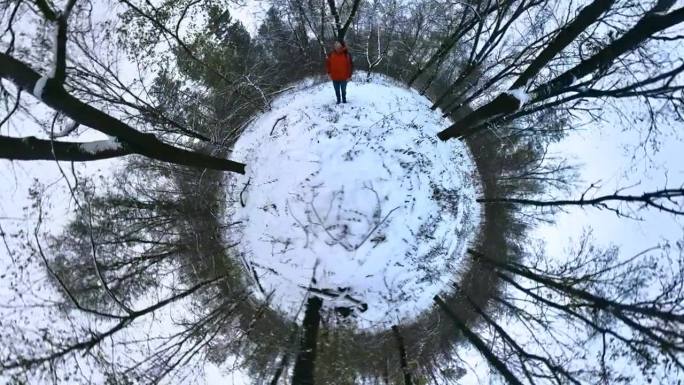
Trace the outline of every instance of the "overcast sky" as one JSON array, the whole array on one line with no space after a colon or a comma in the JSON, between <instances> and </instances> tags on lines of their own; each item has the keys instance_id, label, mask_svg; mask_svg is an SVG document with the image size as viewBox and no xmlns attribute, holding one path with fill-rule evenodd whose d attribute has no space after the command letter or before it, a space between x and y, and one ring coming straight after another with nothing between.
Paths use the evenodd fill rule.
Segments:
<instances>
[{"instance_id":1,"label":"overcast sky","mask_svg":"<svg viewBox=\"0 0 684 385\"><path fill-rule=\"evenodd\" d=\"M624 131L619 124L607 123L586 127L573 133L551 149L580 165L581 180L575 193L567 198L577 198L594 182L602 187L587 197L611 194L618 189L633 186L621 193L633 195L666 187L680 187L684 182L684 157L681 125L670 128L660 134L659 152L650 152L647 159L634 145L640 141L640 134L634 130ZM682 219L652 209L634 212L625 211L643 220L632 220L618 217L615 213L590 207L582 208L572 208L556 216L554 224L540 226L535 235L547 242L549 256L561 254L571 238L577 238L585 228L591 227L597 242L606 245L610 243L620 245L624 255L629 256L656 244L683 239Z\"/></svg>"}]
</instances>

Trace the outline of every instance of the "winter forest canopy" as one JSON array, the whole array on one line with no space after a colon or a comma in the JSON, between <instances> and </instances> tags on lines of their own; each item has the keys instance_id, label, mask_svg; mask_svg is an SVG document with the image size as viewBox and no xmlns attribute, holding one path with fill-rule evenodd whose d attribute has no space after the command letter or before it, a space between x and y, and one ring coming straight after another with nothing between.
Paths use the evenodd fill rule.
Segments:
<instances>
[{"instance_id":1,"label":"winter forest canopy","mask_svg":"<svg viewBox=\"0 0 684 385\"><path fill-rule=\"evenodd\" d=\"M0 384L406 384L681 384L684 378L684 136L684 2L680 0L161 0L0 0ZM345 41L356 68L347 89L349 103L338 104L324 65L336 39Z\"/></svg>"}]
</instances>

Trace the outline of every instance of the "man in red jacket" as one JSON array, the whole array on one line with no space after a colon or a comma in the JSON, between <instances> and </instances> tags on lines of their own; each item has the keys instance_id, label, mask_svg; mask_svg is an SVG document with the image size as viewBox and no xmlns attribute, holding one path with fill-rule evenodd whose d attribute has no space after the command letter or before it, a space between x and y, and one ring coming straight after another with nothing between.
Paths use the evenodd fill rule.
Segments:
<instances>
[{"instance_id":1,"label":"man in red jacket","mask_svg":"<svg viewBox=\"0 0 684 385\"><path fill-rule=\"evenodd\" d=\"M329 76L333 83L337 99L337 104L341 103L346 103L346 90L347 82L351 79L353 70L353 63L352 58L347 49L346 44L342 41L336 41L334 45L334 49L328 56L326 60L326 69Z\"/></svg>"}]
</instances>

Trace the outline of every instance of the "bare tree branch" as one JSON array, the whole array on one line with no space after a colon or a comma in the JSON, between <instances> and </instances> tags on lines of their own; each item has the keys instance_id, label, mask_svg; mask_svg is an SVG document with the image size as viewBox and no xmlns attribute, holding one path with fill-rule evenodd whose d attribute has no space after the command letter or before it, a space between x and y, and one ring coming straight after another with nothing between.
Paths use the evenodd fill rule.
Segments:
<instances>
[{"instance_id":1,"label":"bare tree branch","mask_svg":"<svg viewBox=\"0 0 684 385\"><path fill-rule=\"evenodd\" d=\"M606 203L612 201L634 203L641 203L645 207L649 207L653 208L676 215L684 215L683 201L678 206L674 199L684 199L684 188L671 188L644 193L640 195L621 195L618 193L591 198L586 198L583 196L577 200L559 200L545 201L529 199L511 198L481 198L476 200L481 203L504 203L511 204L530 205L538 207L581 206L592 206L605 209L610 209ZM670 207L666 206L667 201L675 207Z\"/></svg>"},{"instance_id":2,"label":"bare tree branch","mask_svg":"<svg viewBox=\"0 0 684 385\"><path fill-rule=\"evenodd\" d=\"M127 151L166 162L182 165L220 170L231 171L244 174L246 165L240 163L174 147L158 140L154 135L141 133L119 120L78 100L64 89L61 85L51 79L43 80L40 75L21 62L5 54L0 54L0 77L10 80L19 88L33 90L39 81L46 81L40 96L42 102L67 116L79 124L93 128L106 134L117 138Z\"/></svg>"}]
</instances>

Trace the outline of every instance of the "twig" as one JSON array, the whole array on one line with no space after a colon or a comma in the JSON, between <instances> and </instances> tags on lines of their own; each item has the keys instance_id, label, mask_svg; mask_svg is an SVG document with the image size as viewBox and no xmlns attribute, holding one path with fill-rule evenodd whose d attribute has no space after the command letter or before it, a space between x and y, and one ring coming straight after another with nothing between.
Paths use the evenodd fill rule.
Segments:
<instances>
[{"instance_id":1,"label":"twig","mask_svg":"<svg viewBox=\"0 0 684 385\"><path fill-rule=\"evenodd\" d=\"M52 134L52 139L62 138L67 136L69 135L77 129L80 125L78 122L72 122L68 125L62 130L56 133Z\"/></svg>"},{"instance_id":2,"label":"twig","mask_svg":"<svg viewBox=\"0 0 684 385\"><path fill-rule=\"evenodd\" d=\"M38 217L36 225L33 232L34 239L36 243L38 253L40 256L49 274L56 280L60 287L76 308L84 312L108 318L124 319L126 317L123 316L101 312L95 309L87 308L83 306L71 292L61 278L51 267L40 243L39 234L43 219L42 204L42 199L39 197L38 208Z\"/></svg>"},{"instance_id":3,"label":"twig","mask_svg":"<svg viewBox=\"0 0 684 385\"><path fill-rule=\"evenodd\" d=\"M309 245L309 237L310 239L308 225L306 226L295 216L289 204L289 200L290 199L286 200L286 210L290 215L297 223L300 227L304 231L306 239L305 244L303 248L307 249Z\"/></svg>"},{"instance_id":4,"label":"twig","mask_svg":"<svg viewBox=\"0 0 684 385\"><path fill-rule=\"evenodd\" d=\"M252 273L258 288L265 296L266 294L266 293L263 287L260 282L258 275L255 269L251 266L250 266Z\"/></svg>"},{"instance_id":5,"label":"twig","mask_svg":"<svg viewBox=\"0 0 684 385\"><path fill-rule=\"evenodd\" d=\"M2 240L9 256L13 264L17 264L14 258L14 254L10 248L6 238L6 233L2 227L1 223L0 226L0 238L2 238Z\"/></svg>"},{"instance_id":6,"label":"twig","mask_svg":"<svg viewBox=\"0 0 684 385\"><path fill-rule=\"evenodd\" d=\"M241 205L243 208L247 206L246 205L243 199L243 195L249 185L250 185L251 181L251 177L250 177L240 193L240 195L239 196Z\"/></svg>"},{"instance_id":7,"label":"twig","mask_svg":"<svg viewBox=\"0 0 684 385\"><path fill-rule=\"evenodd\" d=\"M340 244L346 251L351 251L355 250L355 248L339 239L332 234L325 225L325 224L319 214L315 207L312 200L311 204L312 211L315 215L318 220L319 224L324 230L327 234L336 244Z\"/></svg>"},{"instance_id":8,"label":"twig","mask_svg":"<svg viewBox=\"0 0 684 385\"><path fill-rule=\"evenodd\" d=\"M286 115L284 115L277 119L272 128L270 132L270 136L272 136L275 129L278 123L283 120L288 116Z\"/></svg>"},{"instance_id":9,"label":"twig","mask_svg":"<svg viewBox=\"0 0 684 385\"><path fill-rule=\"evenodd\" d=\"M358 250L367 240L388 218L394 211L400 208L400 206L397 206L388 212L384 218L379 222L376 225L366 236L354 249L354 250Z\"/></svg>"},{"instance_id":10,"label":"twig","mask_svg":"<svg viewBox=\"0 0 684 385\"><path fill-rule=\"evenodd\" d=\"M11 117L17 110L20 104L21 94L22 90L20 87L17 92L17 94L14 105L7 115L1 120L0 121L0 127L1 129L3 125L8 122Z\"/></svg>"}]
</instances>

